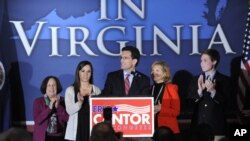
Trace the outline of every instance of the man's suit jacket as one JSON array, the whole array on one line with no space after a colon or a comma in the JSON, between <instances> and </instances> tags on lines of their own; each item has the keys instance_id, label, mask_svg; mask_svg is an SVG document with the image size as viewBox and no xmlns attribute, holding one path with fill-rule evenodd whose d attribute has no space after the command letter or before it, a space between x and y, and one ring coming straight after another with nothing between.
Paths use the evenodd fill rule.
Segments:
<instances>
[{"instance_id":1,"label":"man's suit jacket","mask_svg":"<svg viewBox=\"0 0 250 141\"><path fill-rule=\"evenodd\" d=\"M102 91L101 97L102 96L121 97L125 97L126 95L125 93L124 78L123 70L117 70L119 71L110 72L107 77L104 88ZM130 88L128 96L132 97L145 96L149 96L150 82L150 78L145 75L137 71L132 75L134 75Z\"/></svg>"},{"instance_id":2,"label":"man's suit jacket","mask_svg":"<svg viewBox=\"0 0 250 141\"><path fill-rule=\"evenodd\" d=\"M192 128L196 127L198 124L205 123L211 126L213 130L216 135L221 135L225 134L226 128L226 107L227 97L230 93L230 78L222 74L217 71L215 74L214 78L216 83L215 90L216 88L216 93L214 97L215 98L211 98L210 93L206 91L203 91L203 96L199 97L197 90L198 90L198 77L200 76L196 76L194 80L191 82L189 91L195 101L195 107L192 120L191 125Z\"/></svg>"}]
</instances>

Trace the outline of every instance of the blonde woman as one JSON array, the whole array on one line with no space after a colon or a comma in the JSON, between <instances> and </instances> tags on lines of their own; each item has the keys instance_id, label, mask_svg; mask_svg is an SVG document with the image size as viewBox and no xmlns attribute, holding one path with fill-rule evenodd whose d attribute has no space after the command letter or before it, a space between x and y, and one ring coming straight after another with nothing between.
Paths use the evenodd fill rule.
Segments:
<instances>
[{"instance_id":1,"label":"blonde woman","mask_svg":"<svg viewBox=\"0 0 250 141\"><path fill-rule=\"evenodd\" d=\"M170 128L176 135L180 132L178 123L177 118L180 112L180 101L178 93L178 89L177 85L171 83L170 80L170 71L169 67L165 62L161 61L155 61L152 65L151 69L152 69L151 75L154 82L152 86L151 93L154 98L155 110L155 127L157 128L161 126L166 126Z\"/></svg>"}]
</instances>

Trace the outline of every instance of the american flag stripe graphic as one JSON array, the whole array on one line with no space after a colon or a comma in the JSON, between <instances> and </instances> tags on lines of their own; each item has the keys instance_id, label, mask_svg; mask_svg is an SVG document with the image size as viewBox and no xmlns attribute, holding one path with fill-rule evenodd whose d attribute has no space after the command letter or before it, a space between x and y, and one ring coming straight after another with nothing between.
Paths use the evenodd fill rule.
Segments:
<instances>
[{"instance_id":1,"label":"american flag stripe graphic","mask_svg":"<svg viewBox=\"0 0 250 141\"><path fill-rule=\"evenodd\" d=\"M241 63L241 67L240 71L238 85L239 83L239 91L237 97L237 101L239 109L239 110L243 110L244 106L244 105L246 102L246 97L249 91L250 87L250 57L249 53L250 49L250 7L249 5L248 12L246 26L244 37L244 41L242 54Z\"/></svg>"},{"instance_id":2,"label":"american flag stripe graphic","mask_svg":"<svg viewBox=\"0 0 250 141\"><path fill-rule=\"evenodd\" d=\"M150 108L149 104L148 106L143 106L141 107L135 106L124 104L119 104L115 106L118 108L118 112L128 112L136 114L143 114L148 113L150 112Z\"/></svg>"}]
</instances>

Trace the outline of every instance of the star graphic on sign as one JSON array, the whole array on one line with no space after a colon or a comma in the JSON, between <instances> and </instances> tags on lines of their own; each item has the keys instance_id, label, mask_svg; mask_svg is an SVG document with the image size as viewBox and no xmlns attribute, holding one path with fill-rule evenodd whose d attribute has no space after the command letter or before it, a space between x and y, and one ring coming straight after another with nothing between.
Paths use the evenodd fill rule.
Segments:
<instances>
[{"instance_id":1,"label":"star graphic on sign","mask_svg":"<svg viewBox=\"0 0 250 141\"><path fill-rule=\"evenodd\" d=\"M114 112L117 112L118 111L118 107L114 106L113 109Z\"/></svg>"}]
</instances>

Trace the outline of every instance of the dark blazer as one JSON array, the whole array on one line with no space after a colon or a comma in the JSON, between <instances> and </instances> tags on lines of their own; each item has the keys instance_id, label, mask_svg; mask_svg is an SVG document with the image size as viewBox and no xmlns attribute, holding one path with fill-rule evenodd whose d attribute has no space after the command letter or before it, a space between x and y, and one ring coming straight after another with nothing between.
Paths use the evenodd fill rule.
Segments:
<instances>
[{"instance_id":1,"label":"dark blazer","mask_svg":"<svg viewBox=\"0 0 250 141\"><path fill-rule=\"evenodd\" d=\"M104 88L102 91L101 96L121 97L125 97L126 96L125 92L124 81L124 77L123 70L117 70L119 71L110 72L107 76L107 77ZM149 96L150 82L150 78L145 75L137 71L135 71L132 83L131 84L131 85L128 96L132 97L135 96L135 97L140 96Z\"/></svg>"},{"instance_id":2,"label":"dark blazer","mask_svg":"<svg viewBox=\"0 0 250 141\"><path fill-rule=\"evenodd\" d=\"M230 91L230 78L222 74L217 71L215 74L214 78L216 82L216 87L215 85L216 93L213 99L208 91L203 91L203 96L201 97L199 96L197 91L198 89L198 80L199 76L196 76L191 83L189 89L189 94L193 99L195 103L195 107L191 123L191 128L193 128L197 126L197 125L201 123L205 123L211 126L213 131L217 135L224 135L226 131L226 107L227 95L229 95Z\"/></svg>"}]
</instances>

